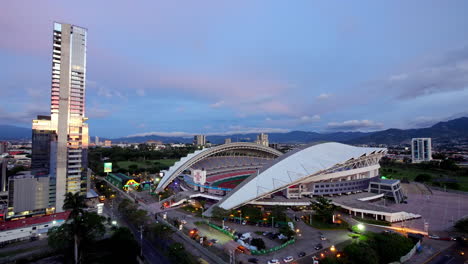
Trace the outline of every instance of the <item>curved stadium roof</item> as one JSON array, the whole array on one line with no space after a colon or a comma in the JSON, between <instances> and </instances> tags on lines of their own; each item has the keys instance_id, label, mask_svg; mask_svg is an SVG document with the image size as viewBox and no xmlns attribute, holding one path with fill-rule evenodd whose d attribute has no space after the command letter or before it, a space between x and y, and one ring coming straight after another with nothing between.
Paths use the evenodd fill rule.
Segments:
<instances>
[{"instance_id":1,"label":"curved stadium roof","mask_svg":"<svg viewBox=\"0 0 468 264\"><path fill-rule=\"evenodd\" d=\"M356 159L364 155L369 155L378 152L385 152L386 148L378 148L356 147L340 143L330 142L329 143L315 144L302 149L296 150L282 156L260 170L258 175L253 175L245 180L220 201L217 205L225 209L235 208L248 202L298 183L306 178L311 177L331 168L335 165L344 163L351 159Z\"/></svg>"},{"instance_id":2,"label":"curved stadium roof","mask_svg":"<svg viewBox=\"0 0 468 264\"><path fill-rule=\"evenodd\" d=\"M201 149L189 154L177 162L171 167L169 169L161 180L156 190L158 192L162 191L172 181L185 170L189 168L194 164L202 160L215 154L227 151L240 149L245 150L249 150L258 151L270 154L277 157L283 154L282 153L272 148L257 144L248 142L236 142L227 144L219 145L215 147Z\"/></svg>"}]
</instances>

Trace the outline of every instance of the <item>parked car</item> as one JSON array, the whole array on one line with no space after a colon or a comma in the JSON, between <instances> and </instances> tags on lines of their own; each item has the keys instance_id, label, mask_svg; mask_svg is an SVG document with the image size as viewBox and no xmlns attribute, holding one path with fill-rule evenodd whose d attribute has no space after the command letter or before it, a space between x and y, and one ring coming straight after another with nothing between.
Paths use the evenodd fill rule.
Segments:
<instances>
[{"instance_id":1,"label":"parked car","mask_svg":"<svg viewBox=\"0 0 468 264\"><path fill-rule=\"evenodd\" d=\"M294 259L292 256L288 256L286 257L282 260L286 263L292 262Z\"/></svg>"},{"instance_id":2,"label":"parked car","mask_svg":"<svg viewBox=\"0 0 468 264\"><path fill-rule=\"evenodd\" d=\"M298 255L298 257L302 257L306 256L306 253L304 252L300 252Z\"/></svg>"},{"instance_id":3,"label":"parked car","mask_svg":"<svg viewBox=\"0 0 468 264\"><path fill-rule=\"evenodd\" d=\"M440 237L436 235L428 235L429 238L434 239L440 239Z\"/></svg>"},{"instance_id":4,"label":"parked car","mask_svg":"<svg viewBox=\"0 0 468 264\"><path fill-rule=\"evenodd\" d=\"M268 263L269 264L280 264L280 261L277 259L271 259L273 260L269 260Z\"/></svg>"},{"instance_id":5,"label":"parked car","mask_svg":"<svg viewBox=\"0 0 468 264\"><path fill-rule=\"evenodd\" d=\"M319 250L323 248L323 245L322 244L318 244L315 246L315 250Z\"/></svg>"},{"instance_id":6,"label":"parked car","mask_svg":"<svg viewBox=\"0 0 468 264\"><path fill-rule=\"evenodd\" d=\"M323 241L326 240L326 237L322 235L320 235L320 239Z\"/></svg>"},{"instance_id":7,"label":"parked car","mask_svg":"<svg viewBox=\"0 0 468 264\"><path fill-rule=\"evenodd\" d=\"M250 263L258 263L258 259L256 258L249 258L248 261Z\"/></svg>"}]
</instances>

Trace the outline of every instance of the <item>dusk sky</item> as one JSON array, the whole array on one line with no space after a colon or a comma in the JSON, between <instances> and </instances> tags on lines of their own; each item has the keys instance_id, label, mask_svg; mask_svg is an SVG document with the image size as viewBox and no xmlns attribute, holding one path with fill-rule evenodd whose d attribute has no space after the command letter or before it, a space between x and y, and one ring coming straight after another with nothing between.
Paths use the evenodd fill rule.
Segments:
<instances>
[{"instance_id":1,"label":"dusk sky","mask_svg":"<svg viewBox=\"0 0 468 264\"><path fill-rule=\"evenodd\" d=\"M50 99L53 21L74 24L88 29L86 114L89 118L90 136L115 137L149 133L164 135L186 135L195 133L220 134L244 132L276 132L298 130L323 132L340 131L374 131L393 127L404 128L425 127L439 121L468 115L468 1L407 1L311 1L238 0L190 1L34 1L13 0L0 2L0 123L28 127L37 114L49 114Z\"/></svg>"}]
</instances>

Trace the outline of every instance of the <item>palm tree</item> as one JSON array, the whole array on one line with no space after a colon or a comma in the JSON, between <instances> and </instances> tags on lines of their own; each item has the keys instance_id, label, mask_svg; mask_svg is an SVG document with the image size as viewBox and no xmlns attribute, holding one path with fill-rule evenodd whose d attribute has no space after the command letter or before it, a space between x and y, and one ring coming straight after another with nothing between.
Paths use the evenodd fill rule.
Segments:
<instances>
[{"instance_id":1,"label":"palm tree","mask_svg":"<svg viewBox=\"0 0 468 264\"><path fill-rule=\"evenodd\" d=\"M85 197L79 194L79 192L75 193L68 192L65 197L63 208L65 210L70 210L69 220L71 220L73 229L74 237L74 253L75 263L78 263L79 259L79 246L80 240L79 238L81 217L83 213L83 208L86 206L84 201Z\"/></svg>"},{"instance_id":2,"label":"palm tree","mask_svg":"<svg viewBox=\"0 0 468 264\"><path fill-rule=\"evenodd\" d=\"M83 212L83 208L85 208L85 197L81 195L80 194L79 192L75 193L68 192L65 196L65 198L63 208L65 210L71 210L70 214L69 219L75 219Z\"/></svg>"}]
</instances>

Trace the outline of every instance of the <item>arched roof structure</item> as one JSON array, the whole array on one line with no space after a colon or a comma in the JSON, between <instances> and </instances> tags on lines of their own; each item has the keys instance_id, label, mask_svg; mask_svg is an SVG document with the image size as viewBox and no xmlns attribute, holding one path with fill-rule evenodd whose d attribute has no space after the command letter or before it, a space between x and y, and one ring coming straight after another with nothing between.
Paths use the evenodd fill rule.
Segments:
<instances>
[{"instance_id":1,"label":"arched roof structure","mask_svg":"<svg viewBox=\"0 0 468 264\"><path fill-rule=\"evenodd\" d=\"M187 155L177 162L171 167L169 169L161 180L156 190L158 192L162 191L166 187L179 175L185 170L189 168L193 165L202 160L209 157L223 152L236 151L247 151L258 152L266 154L274 157L278 157L283 154L279 151L272 148L257 144L253 143L245 142L237 142L233 143L219 145L214 147L201 149Z\"/></svg>"},{"instance_id":2,"label":"arched roof structure","mask_svg":"<svg viewBox=\"0 0 468 264\"><path fill-rule=\"evenodd\" d=\"M333 142L310 145L302 149L292 151L272 161L261 169L258 174L254 174L245 180L220 201L217 205L225 209L229 209L236 208L254 200L261 198L290 186L296 184L306 181L322 180L332 173L349 173L349 170L357 170L362 167L365 170L379 168L378 162L387 150L384 148L377 148L357 147Z\"/></svg>"}]
</instances>

